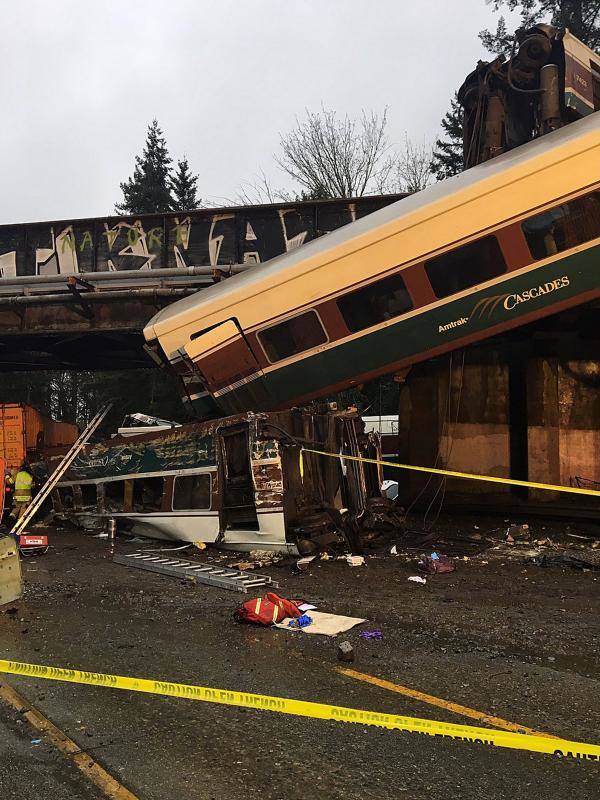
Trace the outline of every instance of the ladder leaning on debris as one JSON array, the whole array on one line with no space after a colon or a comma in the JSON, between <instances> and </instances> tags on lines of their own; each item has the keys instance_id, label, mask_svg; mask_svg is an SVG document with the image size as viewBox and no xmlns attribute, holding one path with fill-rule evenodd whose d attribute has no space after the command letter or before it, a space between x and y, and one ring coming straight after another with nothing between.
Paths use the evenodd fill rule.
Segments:
<instances>
[{"instance_id":1,"label":"ladder leaning on debris","mask_svg":"<svg viewBox=\"0 0 600 800\"><path fill-rule=\"evenodd\" d=\"M88 425L68 451L56 469L48 478L23 515L14 525L10 533L16 536L29 523L65 473L81 450L112 408L112 402L102 408L92 419Z\"/></svg>"},{"instance_id":2,"label":"ladder leaning on debris","mask_svg":"<svg viewBox=\"0 0 600 800\"><path fill-rule=\"evenodd\" d=\"M177 558L160 556L153 552L140 551L130 554L114 554L113 562L126 566L138 568L179 578L190 579L200 583L247 593L251 589L267 585L277 589L278 584L272 580L270 576L251 574L237 569L216 567L203 563L184 560Z\"/></svg>"}]
</instances>

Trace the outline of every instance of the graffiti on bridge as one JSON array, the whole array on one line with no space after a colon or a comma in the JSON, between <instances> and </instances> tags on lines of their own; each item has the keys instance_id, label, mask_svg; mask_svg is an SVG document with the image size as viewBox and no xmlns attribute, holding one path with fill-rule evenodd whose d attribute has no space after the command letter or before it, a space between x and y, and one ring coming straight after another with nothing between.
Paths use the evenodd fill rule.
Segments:
<instances>
[{"instance_id":1,"label":"graffiti on bridge","mask_svg":"<svg viewBox=\"0 0 600 800\"><path fill-rule=\"evenodd\" d=\"M91 272L142 270L228 265L238 263L260 263L353 221L398 199L398 194L389 196L301 203L290 205L197 210L183 214L167 214L134 218L99 218L84 220L0 226L0 277L55 275Z\"/></svg>"}]
</instances>

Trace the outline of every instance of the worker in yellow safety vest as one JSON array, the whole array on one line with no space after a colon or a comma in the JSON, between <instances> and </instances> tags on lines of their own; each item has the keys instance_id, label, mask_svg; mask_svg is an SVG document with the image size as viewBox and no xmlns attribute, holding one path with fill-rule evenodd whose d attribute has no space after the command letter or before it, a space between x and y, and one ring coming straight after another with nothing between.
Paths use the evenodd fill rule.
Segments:
<instances>
[{"instance_id":1,"label":"worker in yellow safety vest","mask_svg":"<svg viewBox=\"0 0 600 800\"><path fill-rule=\"evenodd\" d=\"M18 521L24 514L32 500L32 493L34 481L28 465L24 463L15 476L14 493L14 503L11 515Z\"/></svg>"},{"instance_id":2,"label":"worker in yellow safety vest","mask_svg":"<svg viewBox=\"0 0 600 800\"><path fill-rule=\"evenodd\" d=\"M13 468L5 475L4 498L4 502L3 513L8 517L14 506L14 494L15 480L17 472L17 469ZM2 503L0 503L0 508L2 508Z\"/></svg>"}]
</instances>

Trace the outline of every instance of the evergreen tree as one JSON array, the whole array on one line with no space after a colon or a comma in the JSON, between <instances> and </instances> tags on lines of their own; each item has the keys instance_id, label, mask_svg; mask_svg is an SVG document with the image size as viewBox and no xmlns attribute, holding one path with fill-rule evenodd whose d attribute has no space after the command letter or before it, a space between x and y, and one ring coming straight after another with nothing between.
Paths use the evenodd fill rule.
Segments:
<instances>
[{"instance_id":1,"label":"evergreen tree","mask_svg":"<svg viewBox=\"0 0 600 800\"><path fill-rule=\"evenodd\" d=\"M136 156L135 162L134 175L120 185L124 197L123 202L115 205L115 211L120 214L138 214L170 211L173 206L173 200L170 189L170 167L172 160L169 155L164 135L155 118L149 126L143 156Z\"/></svg>"},{"instance_id":2,"label":"evergreen tree","mask_svg":"<svg viewBox=\"0 0 600 800\"><path fill-rule=\"evenodd\" d=\"M463 113L455 92L450 108L440 123L446 138L438 138L435 143L430 170L439 181L460 173L463 169L463 143L462 139Z\"/></svg>"},{"instance_id":3,"label":"evergreen tree","mask_svg":"<svg viewBox=\"0 0 600 800\"><path fill-rule=\"evenodd\" d=\"M170 184L173 200L172 210L181 211L193 210L200 206L201 199L197 197L197 187L198 175L194 175L191 171L186 156L182 160L178 160L176 172L170 180Z\"/></svg>"},{"instance_id":4,"label":"evergreen tree","mask_svg":"<svg viewBox=\"0 0 600 800\"><path fill-rule=\"evenodd\" d=\"M495 10L505 7L510 11L519 11L521 18L521 26L526 28L537 22L548 22L559 28L568 28L571 33L592 49L597 49L600 45L600 0L486 0L487 3L492 2ZM505 20L501 17L495 32L485 31L480 32L480 38L486 49L497 55L510 56L513 38L508 33Z\"/></svg>"}]
</instances>

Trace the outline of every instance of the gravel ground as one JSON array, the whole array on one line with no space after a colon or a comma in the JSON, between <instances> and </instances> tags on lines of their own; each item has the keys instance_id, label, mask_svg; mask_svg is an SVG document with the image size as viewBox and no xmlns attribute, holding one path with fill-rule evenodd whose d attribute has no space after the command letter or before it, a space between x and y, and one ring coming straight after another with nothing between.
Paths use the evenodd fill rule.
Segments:
<instances>
[{"instance_id":1,"label":"gravel ground","mask_svg":"<svg viewBox=\"0 0 600 800\"><path fill-rule=\"evenodd\" d=\"M107 543L78 533L53 531L48 555L23 562L27 593L12 613L0 614L0 654L18 660L243 690L469 724L472 720L340 675L336 670L339 638L350 640L355 647L355 669L555 735L598 743L600 724L600 571L538 566L525 562L532 545L510 546L474 540L473 520L438 522L439 531L472 540L439 542L434 546L459 558L456 573L429 577L425 586L410 583L419 549L399 548L401 556L367 555L365 567L350 568L345 562L315 560L305 574L295 575L289 562L261 568L280 583L279 594L312 602L322 610L368 618L369 622L336 639L240 625L231 619L241 595L113 565ZM516 751L507 751L368 728L104 689L11 677L7 680L143 800L183 798L378 798L529 798L536 796L581 800L597 796L598 766ZM29 774L33 786L40 770L15 724L0 711L0 732L20 766L0 772L5 797L21 797L17 789ZM558 551L594 561L599 552L577 547ZM359 636L362 629L383 631L383 640L364 641ZM498 520L478 520L483 535L498 528ZM549 526L536 523L535 537L554 533ZM52 761L55 779L62 779L58 755ZM64 761L64 784L68 785L73 767ZM117 543L119 551L132 551L137 545ZM87 797L78 787L69 797ZM198 558L220 558L210 550Z\"/></svg>"}]
</instances>

